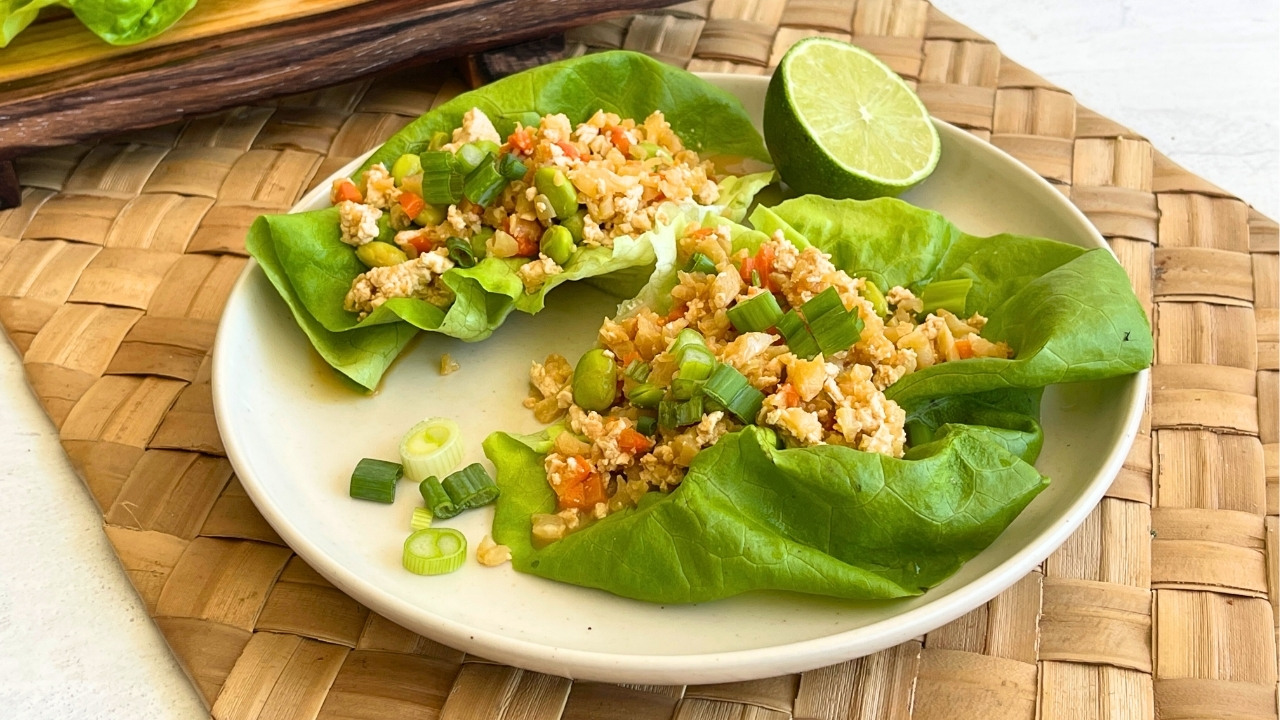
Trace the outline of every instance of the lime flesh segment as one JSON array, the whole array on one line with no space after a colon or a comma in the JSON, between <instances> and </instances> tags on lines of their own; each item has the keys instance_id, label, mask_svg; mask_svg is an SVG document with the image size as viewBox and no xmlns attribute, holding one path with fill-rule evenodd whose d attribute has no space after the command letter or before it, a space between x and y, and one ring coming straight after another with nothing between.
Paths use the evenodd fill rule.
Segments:
<instances>
[{"instance_id":1,"label":"lime flesh segment","mask_svg":"<svg viewBox=\"0 0 1280 720\"><path fill-rule=\"evenodd\" d=\"M771 82L766 101L764 130L766 139L783 179L797 191L861 198L896 195L926 178L935 169L940 153L940 140L925 107L903 80L870 53L848 44L823 38L812 38L796 44L785 54Z\"/></svg>"}]
</instances>

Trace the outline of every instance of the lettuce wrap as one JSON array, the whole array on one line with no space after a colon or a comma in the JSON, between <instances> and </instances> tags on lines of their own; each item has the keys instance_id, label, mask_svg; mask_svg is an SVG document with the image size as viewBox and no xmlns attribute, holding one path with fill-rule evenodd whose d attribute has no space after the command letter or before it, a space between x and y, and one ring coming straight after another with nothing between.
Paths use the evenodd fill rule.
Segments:
<instances>
[{"instance_id":1,"label":"lettuce wrap","mask_svg":"<svg viewBox=\"0 0 1280 720\"><path fill-rule=\"evenodd\" d=\"M1033 466L1044 441L1039 421L1041 389L1053 383L1100 379L1137 372L1151 364L1152 342L1149 324L1122 268L1105 249L1085 249L1050 240L1010 235L983 238L967 235L939 215L896 200L835 200L807 196L753 212L754 230L735 228L734 245L748 248L776 230L801 247L813 245L830 254L835 266L887 289L899 285L915 290L939 279L972 278L966 309L989 317L983 337L1009 343L1016 353L1011 359L979 358L939 364L905 376L885 391L905 409L913 442L902 459L831 445L783 449L771 430L756 425L728 435L696 456L683 482L670 494L647 493L636 508L618 511L543 548L532 546L531 514L555 512L557 500L547 481L537 440L495 432L484 442L501 490L493 527L495 540L511 547L516 570L650 602L677 603L710 601L753 590L786 590L851 599L887 599L919 594L941 582L989 545L1049 482ZM674 279L658 271L641 295L661 301Z\"/></svg>"},{"instance_id":2,"label":"lettuce wrap","mask_svg":"<svg viewBox=\"0 0 1280 720\"><path fill-rule=\"evenodd\" d=\"M367 269L342 240L335 207L309 212L259 217L252 226L245 245L267 275L320 355L332 366L366 388L374 388L392 360L418 330L438 332L468 341L484 340L514 310L533 314L542 309L547 292L565 281L591 279L624 297L633 294L646 283L655 262L650 236L668 231L661 225L638 237L616 237L613 247L582 248L565 267L534 292L528 293L516 273L520 260L487 258L470 268L452 268L441 277L457 298L447 309L417 298L392 298L363 319L343 308L343 300L353 280ZM514 75L457 97L428 112L388 139L352 177L379 162L389 166L400 154L426 151L433 134L457 129L468 109L480 107L504 137L519 123L536 124L543 115L562 112L576 125L600 109L638 120L659 109L685 145L725 167L768 162L768 152L737 99L689 73L636 53L617 51L563 61ZM721 208L728 217L741 218L755 193L772 181L772 171L722 180ZM672 206L671 216L697 211L697 207Z\"/></svg>"},{"instance_id":3,"label":"lettuce wrap","mask_svg":"<svg viewBox=\"0 0 1280 720\"><path fill-rule=\"evenodd\" d=\"M181 18L196 4L196 0L0 0L0 48L6 47L13 38L35 20L42 7L63 6L69 8L84 25L103 40L113 45L128 45L141 42L160 34Z\"/></svg>"}]
</instances>

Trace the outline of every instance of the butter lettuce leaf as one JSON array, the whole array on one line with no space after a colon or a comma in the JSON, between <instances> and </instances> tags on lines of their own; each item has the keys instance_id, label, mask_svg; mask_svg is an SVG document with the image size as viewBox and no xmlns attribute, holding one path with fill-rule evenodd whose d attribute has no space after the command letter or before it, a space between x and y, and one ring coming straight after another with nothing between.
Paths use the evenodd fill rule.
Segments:
<instances>
[{"instance_id":1,"label":"butter lettuce leaf","mask_svg":"<svg viewBox=\"0 0 1280 720\"><path fill-rule=\"evenodd\" d=\"M386 325L402 325L396 332L365 333L367 343L385 342L421 330L443 333L467 341L483 340L515 310L534 314L543 308L547 293L566 281L584 280L620 297L630 297L647 284L660 262L652 246L656 242L674 248L675 225L703 209L672 204L669 221L638 237L616 237L613 248L584 248L558 273L530 293L516 272L524 260L487 258L469 269L453 268L442 279L457 297L446 309L412 298L391 299L362 320L342 307L353 280L367 269L341 240L337 212L334 208L294 214L265 216L253 224L246 243L298 320L326 360L334 356L330 340L316 340L324 334L341 334ZM564 113L576 124L600 109L641 120L655 110L661 110L686 145L718 158L767 162L769 155L737 99L689 73L633 52L609 52L563 61L518 74L461 95L428 112L391 137L355 174L380 161L389 166L403 153L424 151L435 132L449 132L460 125L465 112L476 106L485 111L503 135L512 131L516 123L535 124L545 113ZM743 214L755 193L772 181L772 171L724 181L722 210ZM365 368L351 355L338 370L376 383L387 364L370 358Z\"/></svg>"},{"instance_id":2,"label":"butter lettuce leaf","mask_svg":"<svg viewBox=\"0 0 1280 720\"><path fill-rule=\"evenodd\" d=\"M194 7L196 0L0 0L0 48L4 47L34 20L41 8L57 5L68 7L85 26L105 41L114 45L130 45L150 39L167 29Z\"/></svg>"}]
</instances>

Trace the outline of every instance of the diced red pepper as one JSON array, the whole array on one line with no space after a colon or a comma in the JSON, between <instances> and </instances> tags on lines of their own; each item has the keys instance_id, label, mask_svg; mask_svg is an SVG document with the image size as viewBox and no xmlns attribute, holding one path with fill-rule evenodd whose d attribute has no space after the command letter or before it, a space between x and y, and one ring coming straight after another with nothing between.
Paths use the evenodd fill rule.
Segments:
<instances>
[{"instance_id":1,"label":"diced red pepper","mask_svg":"<svg viewBox=\"0 0 1280 720\"><path fill-rule=\"evenodd\" d=\"M416 250L418 254L428 253L440 246L440 243L433 238L419 234L411 238L407 243Z\"/></svg>"},{"instance_id":2,"label":"diced red pepper","mask_svg":"<svg viewBox=\"0 0 1280 720\"><path fill-rule=\"evenodd\" d=\"M774 247L770 244L766 243L761 245L756 256L755 268L761 277L762 285L767 289L772 290L772 281L770 276L773 271L773 265L775 256Z\"/></svg>"},{"instance_id":3,"label":"diced red pepper","mask_svg":"<svg viewBox=\"0 0 1280 720\"><path fill-rule=\"evenodd\" d=\"M417 217L425 207L425 202L422 197L417 194L410 192L402 192L399 198L399 203L408 217L413 218Z\"/></svg>"},{"instance_id":4,"label":"diced red pepper","mask_svg":"<svg viewBox=\"0 0 1280 720\"><path fill-rule=\"evenodd\" d=\"M740 274L743 282L750 284L752 272L756 270L756 259L753 257L748 257L743 260L740 270Z\"/></svg>"},{"instance_id":5,"label":"diced red pepper","mask_svg":"<svg viewBox=\"0 0 1280 720\"><path fill-rule=\"evenodd\" d=\"M508 144L511 148L520 153L526 155L531 153L533 148L533 140L528 128L521 127L512 133L508 139Z\"/></svg>"}]
</instances>

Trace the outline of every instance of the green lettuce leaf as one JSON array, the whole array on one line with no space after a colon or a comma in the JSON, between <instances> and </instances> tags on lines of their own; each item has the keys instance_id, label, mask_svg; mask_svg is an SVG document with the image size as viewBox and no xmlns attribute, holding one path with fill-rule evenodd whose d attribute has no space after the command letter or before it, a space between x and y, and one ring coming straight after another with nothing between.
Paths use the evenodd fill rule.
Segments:
<instances>
[{"instance_id":1,"label":"green lettuce leaf","mask_svg":"<svg viewBox=\"0 0 1280 720\"><path fill-rule=\"evenodd\" d=\"M1008 388L1029 388L1129 374L1150 366L1153 345L1149 323L1124 271L1111 254L1102 248L1089 250L1051 240L1012 235L983 238L965 234L940 215L891 198L868 201L834 200L807 195L752 214L751 223L765 233L787 228L830 255L834 264L852 275L871 278L883 290L900 285L917 292L933 281L966 278L974 282L967 298L966 314L978 312L990 318L982 336L1007 342L1016 352L1013 359L980 358L954 363L942 363L904 377L885 392L905 407L922 399Z\"/></svg>"},{"instance_id":2,"label":"green lettuce leaf","mask_svg":"<svg viewBox=\"0 0 1280 720\"><path fill-rule=\"evenodd\" d=\"M1016 456L964 425L945 425L934 441L915 449L903 460L837 446L777 450L772 432L755 426L729 435L698 455L679 489L667 495L652 494L637 508L617 512L596 525L537 550L531 544L530 515L556 509L542 466L542 456L515 437L496 432L483 443L486 454L498 469L497 482L502 492L492 528L496 541L512 548L516 570L652 602L703 602L761 589L789 590L852 599L887 599L918 594L941 581L988 545L1048 482Z\"/></svg>"},{"instance_id":3,"label":"green lettuce leaf","mask_svg":"<svg viewBox=\"0 0 1280 720\"><path fill-rule=\"evenodd\" d=\"M129 45L152 38L167 29L184 15L196 4L196 0L0 0L0 48L7 46L12 39L33 21L41 8L56 5L67 6L86 27L107 42L114 45Z\"/></svg>"},{"instance_id":4,"label":"green lettuce leaf","mask_svg":"<svg viewBox=\"0 0 1280 720\"><path fill-rule=\"evenodd\" d=\"M295 214L267 216L252 226L246 246L264 267L272 265L268 275L314 342L319 330L340 334L382 325L406 325L401 334L417 329L438 332L469 341L484 340L514 310L535 314L543 308L547 293L563 282L582 279L625 298L645 287L660 260L651 246L656 242L674 247L674 227L664 224L641 236L616 238L613 248L587 248L536 291L528 294L516 272L522 261L488 258L469 269L453 268L442 277L457 297L447 310L418 299L400 298L388 301L362 321L342 307L354 277L367 270L341 238L335 208ZM389 166L403 153L423 151L436 131L449 131L459 126L466 111L480 106L504 135L513 130L516 122L536 123L543 114L563 112L575 123L587 120L598 108L639 119L660 108L686 145L719 158L769 160L763 144L737 99L691 74L632 52L610 52L564 61L516 75L461 95L429 112L394 135L366 161L363 169L381 161ZM744 213L755 193L772 181L772 172L725 180L722 197L733 212ZM353 361L339 370L375 381L385 368L380 355L366 369ZM671 205L673 222L702 210ZM391 333L369 334L368 342L390 342Z\"/></svg>"},{"instance_id":5,"label":"green lettuce leaf","mask_svg":"<svg viewBox=\"0 0 1280 720\"><path fill-rule=\"evenodd\" d=\"M772 432L755 426L730 435L697 456L683 483L669 495L649 494L637 509L621 511L542 549L532 547L530 516L556 507L541 464L546 443L494 433L484 444L502 489L494 524L494 538L512 548L514 567L524 572L653 602L697 602L760 589L777 589L861 599L890 598L920 593L945 579L990 544L1049 482L1032 467L1045 441L1039 420L1042 389L1051 383L1126 375L1151 364L1150 327L1121 267L1106 250L1087 250L1049 240L1008 235L982 239L964 234L939 215L892 199L863 202L804 197L752 212L753 230L733 225L734 246L752 249L767 235L779 230L798 247L813 245L830 254L836 266L855 276L869 277L885 290L899 284L917 291L934 281L968 276L973 282L966 310L989 316L984 336L1008 341L1016 353L1012 360L974 359L938 365L904 377L885 391L903 406L916 442L901 460L832 445L778 450ZM675 268L655 272L639 297L659 308L674 282Z\"/></svg>"}]
</instances>

